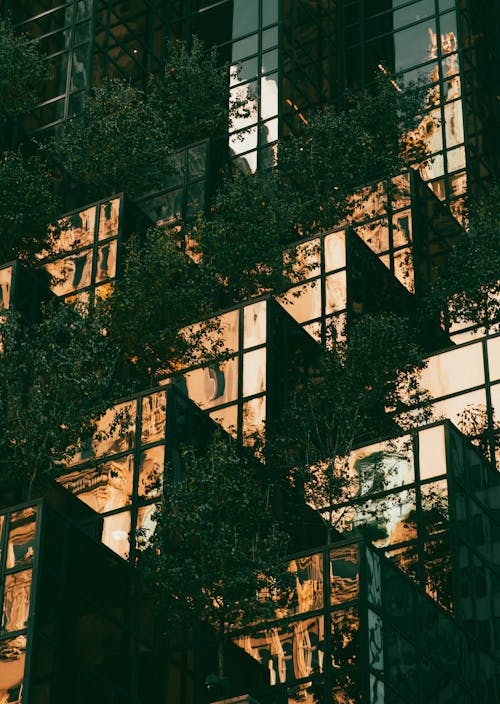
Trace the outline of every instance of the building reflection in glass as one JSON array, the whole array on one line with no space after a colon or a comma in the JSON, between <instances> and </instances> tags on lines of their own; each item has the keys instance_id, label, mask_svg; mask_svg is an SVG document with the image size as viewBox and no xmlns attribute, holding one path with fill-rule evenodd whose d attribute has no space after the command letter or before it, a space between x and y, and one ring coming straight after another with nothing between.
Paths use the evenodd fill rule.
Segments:
<instances>
[{"instance_id":1,"label":"building reflection in glass","mask_svg":"<svg viewBox=\"0 0 500 704\"><path fill-rule=\"evenodd\" d=\"M8 310L10 306L10 301L12 282L13 270L12 266L6 266L1 268L0 269L0 311Z\"/></svg>"}]
</instances>

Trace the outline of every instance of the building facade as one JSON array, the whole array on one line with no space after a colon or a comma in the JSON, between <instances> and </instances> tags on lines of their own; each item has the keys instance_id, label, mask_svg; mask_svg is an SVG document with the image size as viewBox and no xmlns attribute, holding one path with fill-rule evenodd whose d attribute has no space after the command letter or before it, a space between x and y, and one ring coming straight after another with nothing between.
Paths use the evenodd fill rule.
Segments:
<instances>
[{"instance_id":1,"label":"building facade","mask_svg":"<svg viewBox=\"0 0 500 704\"><path fill-rule=\"evenodd\" d=\"M215 666L211 635L168 652L135 573L136 558L153 532L164 472L183 473L180 446L205 447L217 422L241 444L251 445L255 433L271 437L291 390L298 387L327 348L332 324L340 333L363 314L385 312L414 317L420 293L464 233L461 222L464 197L485 187L498 171L498 87L499 7L483 0L1 0L0 9L19 30L38 40L51 71L40 102L23 121L24 136L45 140L65 121L84 114L85 98L107 78L123 78L140 87L162 70L167 40L201 38L228 68L229 106L243 97L249 107L226 134L175 150L176 172L166 176L164 189L135 198L109 192L60 214L64 229L53 250L41 252L31 271L18 261L0 262L0 320L13 308L29 322L38 318L42 300L88 303L111 292L113 281L123 273L123 249L131 233L144 235L151 222L180 225L208 206L220 175L213 164L225 163L248 174L275 166L278 140L301 128L311 110L332 103L342 105L347 92L367 89L381 70L424 81L428 91L427 114L420 125L432 156L420 170L380 181L350 221L299 244L295 254L308 260L307 273L283 296L264 295L210 315L221 331L226 354L217 362L194 364L174 377L164 376L155 387L132 391L100 421L99 431L112 425L115 410L126 409L131 419L127 432L96 441L92 452L77 454L46 498L4 508L0 514L0 703L57 704L65 702L203 704L210 699L204 680ZM500 702L500 588L498 448L500 444L500 333L498 328L480 332L473 323L449 327L431 319L418 331L427 356L420 383L429 393L424 405L435 420L426 426L354 446L348 462L353 494L334 507L308 502L320 521L326 509L335 519L333 544L307 534L300 551L289 556L294 585L286 608L249 632L237 633L227 655L236 695L248 691L262 704L392 704ZM471 430L463 421L469 411L481 420Z\"/></svg>"}]
</instances>

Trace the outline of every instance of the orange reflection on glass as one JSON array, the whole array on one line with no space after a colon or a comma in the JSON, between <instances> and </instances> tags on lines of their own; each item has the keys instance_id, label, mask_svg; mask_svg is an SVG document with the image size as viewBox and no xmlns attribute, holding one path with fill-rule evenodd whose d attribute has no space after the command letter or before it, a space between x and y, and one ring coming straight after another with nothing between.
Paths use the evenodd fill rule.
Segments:
<instances>
[{"instance_id":1,"label":"orange reflection on glass","mask_svg":"<svg viewBox=\"0 0 500 704\"><path fill-rule=\"evenodd\" d=\"M157 441L164 438L166 421L166 394L164 390L147 396L142 399L141 443L144 444Z\"/></svg>"},{"instance_id":2,"label":"orange reflection on glass","mask_svg":"<svg viewBox=\"0 0 500 704\"><path fill-rule=\"evenodd\" d=\"M139 483L138 490L139 496L150 498L158 497L162 489L165 458L165 449L164 445L160 445L151 448L141 453L139 473Z\"/></svg>"},{"instance_id":3,"label":"orange reflection on glass","mask_svg":"<svg viewBox=\"0 0 500 704\"><path fill-rule=\"evenodd\" d=\"M119 197L114 199L100 205L99 229L98 236L99 240L108 239L106 238L118 235L119 219L120 201Z\"/></svg>"},{"instance_id":4,"label":"orange reflection on glass","mask_svg":"<svg viewBox=\"0 0 500 704\"><path fill-rule=\"evenodd\" d=\"M284 613L280 613L280 616L289 616L323 608L323 555L319 553L296 558L290 562L289 569L295 579L294 587Z\"/></svg>"},{"instance_id":5,"label":"orange reflection on glass","mask_svg":"<svg viewBox=\"0 0 500 704\"><path fill-rule=\"evenodd\" d=\"M32 570L23 570L6 576L5 580L4 593L2 623L2 633L10 633L24 629L27 625L30 603L30 598L32 575Z\"/></svg>"},{"instance_id":6,"label":"orange reflection on glass","mask_svg":"<svg viewBox=\"0 0 500 704\"><path fill-rule=\"evenodd\" d=\"M33 506L28 508L12 513L10 519L10 526L7 549L6 566L8 569L31 563L34 555L36 531L36 510Z\"/></svg>"},{"instance_id":7,"label":"orange reflection on glass","mask_svg":"<svg viewBox=\"0 0 500 704\"><path fill-rule=\"evenodd\" d=\"M103 523L102 543L106 545L124 559L127 559L129 552L129 536L131 524L130 512L126 511L120 513L105 517Z\"/></svg>"},{"instance_id":8,"label":"orange reflection on glass","mask_svg":"<svg viewBox=\"0 0 500 704\"><path fill-rule=\"evenodd\" d=\"M12 704L21 704L26 650L26 636L20 635L13 639L0 641L0 701Z\"/></svg>"},{"instance_id":9,"label":"orange reflection on glass","mask_svg":"<svg viewBox=\"0 0 500 704\"><path fill-rule=\"evenodd\" d=\"M10 265L9 267L0 268L0 310L7 310L10 305L10 299L12 279L13 269Z\"/></svg>"}]
</instances>

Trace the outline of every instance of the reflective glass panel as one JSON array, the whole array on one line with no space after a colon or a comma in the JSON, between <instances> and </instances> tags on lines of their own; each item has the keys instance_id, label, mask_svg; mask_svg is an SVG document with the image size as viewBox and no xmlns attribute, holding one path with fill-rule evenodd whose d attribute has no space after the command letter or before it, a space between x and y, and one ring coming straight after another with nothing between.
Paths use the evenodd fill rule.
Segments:
<instances>
[{"instance_id":1,"label":"reflective glass panel","mask_svg":"<svg viewBox=\"0 0 500 704\"><path fill-rule=\"evenodd\" d=\"M244 347L247 348L266 343L267 304L268 303L264 300L251 305L245 306L244 311Z\"/></svg>"},{"instance_id":2,"label":"reflective glass panel","mask_svg":"<svg viewBox=\"0 0 500 704\"><path fill-rule=\"evenodd\" d=\"M322 312L321 299L321 285L319 280L312 282L297 286L287 292L284 296L280 297L279 301L291 316L299 323L309 321L320 317Z\"/></svg>"},{"instance_id":3,"label":"reflective glass panel","mask_svg":"<svg viewBox=\"0 0 500 704\"><path fill-rule=\"evenodd\" d=\"M32 507L31 507L12 513L10 519L10 527L8 541L6 563L6 568L12 568L32 563L34 554L36 533L36 509Z\"/></svg>"},{"instance_id":4,"label":"reflective glass panel","mask_svg":"<svg viewBox=\"0 0 500 704\"><path fill-rule=\"evenodd\" d=\"M101 245L98 249L98 253L97 266L95 276L95 280L97 283L110 278L114 278L116 274L117 254L117 240L112 240L111 242Z\"/></svg>"},{"instance_id":5,"label":"reflective glass panel","mask_svg":"<svg viewBox=\"0 0 500 704\"><path fill-rule=\"evenodd\" d=\"M488 356L490 379L492 382L500 378L500 336L488 340L487 344Z\"/></svg>"},{"instance_id":6,"label":"reflective glass panel","mask_svg":"<svg viewBox=\"0 0 500 704\"><path fill-rule=\"evenodd\" d=\"M243 394L245 397L266 391L266 348L261 348L244 354L243 361Z\"/></svg>"},{"instance_id":7,"label":"reflective glass panel","mask_svg":"<svg viewBox=\"0 0 500 704\"><path fill-rule=\"evenodd\" d=\"M480 344L473 344L428 358L428 367L422 371L422 386L427 389L436 398L484 384L483 356Z\"/></svg>"},{"instance_id":8,"label":"reflective glass panel","mask_svg":"<svg viewBox=\"0 0 500 704\"><path fill-rule=\"evenodd\" d=\"M259 6L259 0L234 0L233 9L233 31L232 33L233 39L255 31L258 29Z\"/></svg>"},{"instance_id":9,"label":"reflective glass panel","mask_svg":"<svg viewBox=\"0 0 500 704\"><path fill-rule=\"evenodd\" d=\"M338 669L355 666L359 660L359 617L358 610L354 608L334 610L331 614L331 635L332 663L334 668Z\"/></svg>"},{"instance_id":10,"label":"reflective glass panel","mask_svg":"<svg viewBox=\"0 0 500 704\"><path fill-rule=\"evenodd\" d=\"M158 507L154 504L149 505L140 507L139 506L137 520L137 536L136 545L139 550L145 549L148 545L150 539L156 528L155 513Z\"/></svg>"},{"instance_id":11,"label":"reflective glass panel","mask_svg":"<svg viewBox=\"0 0 500 704\"><path fill-rule=\"evenodd\" d=\"M325 271L327 272L336 269L344 268L346 265L345 232L343 231L338 231L324 237L324 243Z\"/></svg>"},{"instance_id":12,"label":"reflective glass panel","mask_svg":"<svg viewBox=\"0 0 500 704\"><path fill-rule=\"evenodd\" d=\"M97 429L93 443L93 448L97 457L101 457L105 455L114 454L128 450L133 447L135 437L136 415L136 401L119 404L105 413L99 420L97 424Z\"/></svg>"},{"instance_id":13,"label":"reflective glass panel","mask_svg":"<svg viewBox=\"0 0 500 704\"><path fill-rule=\"evenodd\" d=\"M395 70L398 72L432 58L436 55L436 51L435 46L437 41L435 27L435 20L430 20L404 30L394 33L395 65Z\"/></svg>"},{"instance_id":14,"label":"reflective glass panel","mask_svg":"<svg viewBox=\"0 0 500 704\"><path fill-rule=\"evenodd\" d=\"M100 205L100 209L99 230L98 234L99 240L107 239L109 237L118 236L119 222L120 198L116 198Z\"/></svg>"},{"instance_id":15,"label":"reflective glass panel","mask_svg":"<svg viewBox=\"0 0 500 704\"><path fill-rule=\"evenodd\" d=\"M243 404L243 434L246 438L255 433L263 434L266 415L266 396L253 399L250 401Z\"/></svg>"},{"instance_id":16,"label":"reflective glass panel","mask_svg":"<svg viewBox=\"0 0 500 704\"><path fill-rule=\"evenodd\" d=\"M261 119L265 120L274 116L278 113L278 74L274 73L267 76L263 76L260 81L261 99L260 105Z\"/></svg>"},{"instance_id":17,"label":"reflective glass panel","mask_svg":"<svg viewBox=\"0 0 500 704\"><path fill-rule=\"evenodd\" d=\"M203 409L209 408L236 400L238 391L238 358L234 357L216 366L212 365L197 369L185 374L185 378L189 397Z\"/></svg>"},{"instance_id":18,"label":"reflective glass panel","mask_svg":"<svg viewBox=\"0 0 500 704\"><path fill-rule=\"evenodd\" d=\"M347 305L347 282L346 271L343 271L326 277L326 291L325 312L327 315L331 313L344 310Z\"/></svg>"},{"instance_id":19,"label":"reflective glass panel","mask_svg":"<svg viewBox=\"0 0 500 704\"><path fill-rule=\"evenodd\" d=\"M13 632L26 628L29 612L32 575L32 570L24 570L7 575L5 579L2 622L2 633Z\"/></svg>"},{"instance_id":20,"label":"reflective glass panel","mask_svg":"<svg viewBox=\"0 0 500 704\"><path fill-rule=\"evenodd\" d=\"M445 430L444 425L440 425L422 430L418 432L419 446L419 471L421 480L447 473L445 437Z\"/></svg>"},{"instance_id":21,"label":"reflective glass panel","mask_svg":"<svg viewBox=\"0 0 500 704\"><path fill-rule=\"evenodd\" d=\"M145 397L142 400L141 440L142 445L165 438L166 419L166 394L164 390Z\"/></svg>"},{"instance_id":22,"label":"reflective glass panel","mask_svg":"<svg viewBox=\"0 0 500 704\"><path fill-rule=\"evenodd\" d=\"M383 633L382 618L369 608L368 613L368 641L369 661L370 667L382 673L384 660L383 657Z\"/></svg>"},{"instance_id":23,"label":"reflective glass panel","mask_svg":"<svg viewBox=\"0 0 500 704\"><path fill-rule=\"evenodd\" d=\"M93 206L61 220L62 231L58 238L57 242L52 249L52 253L67 252L91 244L94 238L96 214L96 207Z\"/></svg>"},{"instance_id":24,"label":"reflective glass panel","mask_svg":"<svg viewBox=\"0 0 500 704\"><path fill-rule=\"evenodd\" d=\"M139 483L138 490L139 496L143 496L149 498L159 497L162 487L165 459L165 449L164 444L150 448L141 454L139 473Z\"/></svg>"},{"instance_id":25,"label":"reflective glass panel","mask_svg":"<svg viewBox=\"0 0 500 704\"><path fill-rule=\"evenodd\" d=\"M4 701L13 704L20 704L21 700L25 661L26 645L26 636L21 635L13 639L0 641L0 696Z\"/></svg>"},{"instance_id":26,"label":"reflective glass panel","mask_svg":"<svg viewBox=\"0 0 500 704\"><path fill-rule=\"evenodd\" d=\"M286 608L286 613L280 614L290 616L296 614L323 608L323 556L320 552L312 555L296 558L290 562L289 570L294 577L294 585L290 600Z\"/></svg>"},{"instance_id":27,"label":"reflective glass panel","mask_svg":"<svg viewBox=\"0 0 500 704\"><path fill-rule=\"evenodd\" d=\"M238 410L237 405L232 405L225 408L219 409L210 413L210 417L214 419L218 423L229 433L234 437L236 436L237 428Z\"/></svg>"},{"instance_id":28,"label":"reflective glass panel","mask_svg":"<svg viewBox=\"0 0 500 704\"><path fill-rule=\"evenodd\" d=\"M357 543L336 548L330 552L330 604L333 605L342 603L357 598L359 594L359 551Z\"/></svg>"},{"instance_id":29,"label":"reflective glass panel","mask_svg":"<svg viewBox=\"0 0 500 704\"><path fill-rule=\"evenodd\" d=\"M79 473L73 473L68 477L64 477L63 484L70 489L85 503L98 513L102 513L125 506L131 502L133 479L133 455L129 455L108 461L95 468L85 470Z\"/></svg>"},{"instance_id":30,"label":"reflective glass panel","mask_svg":"<svg viewBox=\"0 0 500 704\"><path fill-rule=\"evenodd\" d=\"M45 265L46 270L54 278L55 282L51 289L57 296L61 296L81 288L89 286L91 281L92 267L93 258L91 249L87 249L75 255L61 259Z\"/></svg>"},{"instance_id":31,"label":"reflective glass panel","mask_svg":"<svg viewBox=\"0 0 500 704\"><path fill-rule=\"evenodd\" d=\"M13 267L5 267L0 269L0 310L7 310L10 305L10 298L12 281Z\"/></svg>"},{"instance_id":32,"label":"reflective glass panel","mask_svg":"<svg viewBox=\"0 0 500 704\"><path fill-rule=\"evenodd\" d=\"M105 517L103 523L102 542L119 555L125 559L129 556L129 535L131 523L130 512L126 511L120 513Z\"/></svg>"}]
</instances>

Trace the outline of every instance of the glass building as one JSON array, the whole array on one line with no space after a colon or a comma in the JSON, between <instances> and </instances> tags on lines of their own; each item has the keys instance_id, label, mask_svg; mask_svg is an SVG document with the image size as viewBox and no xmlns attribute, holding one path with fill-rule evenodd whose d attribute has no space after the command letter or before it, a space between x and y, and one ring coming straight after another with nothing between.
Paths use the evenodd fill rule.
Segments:
<instances>
[{"instance_id":1,"label":"glass building","mask_svg":"<svg viewBox=\"0 0 500 704\"><path fill-rule=\"evenodd\" d=\"M181 225L207 206L220 178L220 164L249 173L275 165L278 139L301 128L311 110L326 103L342 103L346 91L368 88L378 70L396 71L409 80L422 77L428 87L429 109L420 127L433 156L418 172L405 173L352 195L360 201L350 220L293 247L293 255L307 263L309 273L279 298L268 295L241 302L192 325L204 328L213 322L225 348L219 360L196 364L152 388L134 389L101 418L95 439L65 467L46 498L0 510L0 702L7 704L146 704L207 704L205 678L216 667L213 634L205 633L194 644L186 637L175 652L167 649L134 567L155 526L155 510L162 496L164 472L183 475L183 446L205 447L217 423L243 445L274 432L291 390L299 387L327 346L329 327L342 332L363 314L386 311L413 317L423 288L443 264L451 247L467 235L456 218L465 195L498 170L499 148L493 122L498 106L499 9L488 0L58 0L0 0L0 14L10 15L17 29L39 40L51 72L40 101L16 132L16 140L48 137L63 121L82 114L85 98L107 78L122 78L142 88L162 67L166 39L200 37L228 68L229 105L245 98L249 110L223 135L205 139L176 150L162 189L131 201L126 194L98 193L99 201L67 204L52 250L41 252L33 272L19 262L0 262L0 321L13 308L31 322L40 315L40 302L51 297L88 304L109 292L122 271L124 243L131 234L144 235L151 222ZM286 605L272 619L236 636L226 652L235 695L250 693L262 704L463 704L500 702L500 479L497 471L500 445L500 332L496 327L482 333L472 322L450 328L432 319L419 332L428 357L421 378L432 423L394 437L378 438L353 449L348 461L349 491L333 508L307 497L319 527L327 511L334 519L332 542L307 534L302 551L289 557L294 586ZM98 441L120 412L128 416L126 426Z\"/></svg>"}]
</instances>

